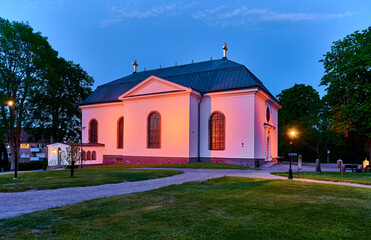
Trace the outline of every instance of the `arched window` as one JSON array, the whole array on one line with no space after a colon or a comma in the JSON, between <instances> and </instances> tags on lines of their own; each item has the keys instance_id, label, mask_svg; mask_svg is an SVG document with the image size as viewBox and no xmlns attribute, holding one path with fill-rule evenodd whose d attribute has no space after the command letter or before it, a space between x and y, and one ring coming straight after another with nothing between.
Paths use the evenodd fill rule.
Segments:
<instances>
[{"instance_id":1,"label":"arched window","mask_svg":"<svg viewBox=\"0 0 371 240\"><path fill-rule=\"evenodd\" d=\"M87 160L91 160L91 152L89 150L87 153Z\"/></svg>"},{"instance_id":2,"label":"arched window","mask_svg":"<svg viewBox=\"0 0 371 240\"><path fill-rule=\"evenodd\" d=\"M82 160L86 160L86 153L83 149L82 154Z\"/></svg>"},{"instance_id":3,"label":"arched window","mask_svg":"<svg viewBox=\"0 0 371 240\"><path fill-rule=\"evenodd\" d=\"M97 120L93 119L93 121L92 119L89 125L89 142L92 143L98 143L98 124Z\"/></svg>"},{"instance_id":4,"label":"arched window","mask_svg":"<svg viewBox=\"0 0 371 240\"><path fill-rule=\"evenodd\" d=\"M161 119L159 113L155 112L154 112L150 114L148 118L148 148L160 148L161 134Z\"/></svg>"},{"instance_id":5,"label":"arched window","mask_svg":"<svg viewBox=\"0 0 371 240\"><path fill-rule=\"evenodd\" d=\"M92 151L92 160L96 160L96 151Z\"/></svg>"},{"instance_id":6,"label":"arched window","mask_svg":"<svg viewBox=\"0 0 371 240\"><path fill-rule=\"evenodd\" d=\"M225 118L223 114L218 112L216 112L211 115L209 122L209 149L212 150L224 150L225 148Z\"/></svg>"},{"instance_id":7,"label":"arched window","mask_svg":"<svg viewBox=\"0 0 371 240\"><path fill-rule=\"evenodd\" d=\"M123 148L124 132L124 118L122 117L118 120L117 127L117 147L118 149L122 149Z\"/></svg>"}]
</instances>

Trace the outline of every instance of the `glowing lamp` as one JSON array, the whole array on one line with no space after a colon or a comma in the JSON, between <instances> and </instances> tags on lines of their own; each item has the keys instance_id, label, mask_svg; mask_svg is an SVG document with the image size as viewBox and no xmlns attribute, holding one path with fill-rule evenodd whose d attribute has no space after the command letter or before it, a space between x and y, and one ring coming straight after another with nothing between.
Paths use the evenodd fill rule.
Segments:
<instances>
[{"instance_id":1,"label":"glowing lamp","mask_svg":"<svg viewBox=\"0 0 371 240\"><path fill-rule=\"evenodd\" d=\"M8 100L7 103L8 106L10 107L14 105L14 101L10 100Z\"/></svg>"}]
</instances>

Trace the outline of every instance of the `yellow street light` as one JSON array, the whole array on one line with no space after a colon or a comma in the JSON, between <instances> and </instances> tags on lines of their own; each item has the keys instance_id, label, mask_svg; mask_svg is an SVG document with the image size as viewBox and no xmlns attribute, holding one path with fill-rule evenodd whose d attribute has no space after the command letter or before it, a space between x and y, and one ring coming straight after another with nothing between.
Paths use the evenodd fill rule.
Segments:
<instances>
[{"instance_id":1,"label":"yellow street light","mask_svg":"<svg viewBox=\"0 0 371 240\"><path fill-rule=\"evenodd\" d=\"M8 100L7 103L8 106L10 107L14 105L14 101L12 100Z\"/></svg>"}]
</instances>

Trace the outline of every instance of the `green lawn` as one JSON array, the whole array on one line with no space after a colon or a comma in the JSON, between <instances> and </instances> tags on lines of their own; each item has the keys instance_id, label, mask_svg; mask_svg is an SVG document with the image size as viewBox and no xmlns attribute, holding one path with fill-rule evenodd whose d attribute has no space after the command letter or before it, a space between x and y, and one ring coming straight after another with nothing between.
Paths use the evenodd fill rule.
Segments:
<instances>
[{"instance_id":1,"label":"green lawn","mask_svg":"<svg viewBox=\"0 0 371 240\"><path fill-rule=\"evenodd\" d=\"M281 180L224 177L203 182L197 182L175 185L147 192L112 197L88 201L70 206L61 207L20 216L0 221L0 238L31 239L172 239L279 239L369 239L371 232L371 190L363 188Z\"/></svg>"},{"instance_id":2,"label":"green lawn","mask_svg":"<svg viewBox=\"0 0 371 240\"><path fill-rule=\"evenodd\" d=\"M259 168L254 168L227 164L211 163L198 162L196 163L174 164L122 164L112 165L100 166L98 167L102 167L113 168L111 167L120 168L183 168L204 169L229 169L250 170L262 170Z\"/></svg>"},{"instance_id":3,"label":"green lawn","mask_svg":"<svg viewBox=\"0 0 371 240\"><path fill-rule=\"evenodd\" d=\"M95 168L86 168L75 170L75 175L72 179L70 176L70 170L65 170L43 171L23 173L18 173L18 180L13 180L14 175L12 174L0 175L0 192L15 192L31 190L52 189L59 188L72 187L91 186L112 183L119 183L125 181L137 181L170 176L182 173L182 171L162 170L128 169L110 168L104 168L99 167Z\"/></svg>"},{"instance_id":4,"label":"green lawn","mask_svg":"<svg viewBox=\"0 0 371 240\"><path fill-rule=\"evenodd\" d=\"M344 174L344 178L342 177L340 172L322 172L322 174L310 171L306 171L301 173L295 172L293 172L293 177L296 178L301 178L319 180L325 181L342 182L355 183L362 184L371 185L371 173L359 173L345 172ZM272 174L282 176L288 177L288 172L272 172Z\"/></svg>"}]
</instances>

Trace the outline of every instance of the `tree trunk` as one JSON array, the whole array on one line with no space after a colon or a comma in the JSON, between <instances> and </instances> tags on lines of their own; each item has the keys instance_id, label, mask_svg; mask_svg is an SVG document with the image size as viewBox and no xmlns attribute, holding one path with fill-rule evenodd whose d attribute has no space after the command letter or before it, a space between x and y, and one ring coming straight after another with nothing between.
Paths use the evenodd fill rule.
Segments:
<instances>
[{"instance_id":1,"label":"tree trunk","mask_svg":"<svg viewBox=\"0 0 371 240\"><path fill-rule=\"evenodd\" d=\"M15 151L14 138L15 137L11 136L9 138L9 143L11 154L11 165L10 170L14 170L15 168Z\"/></svg>"}]
</instances>

